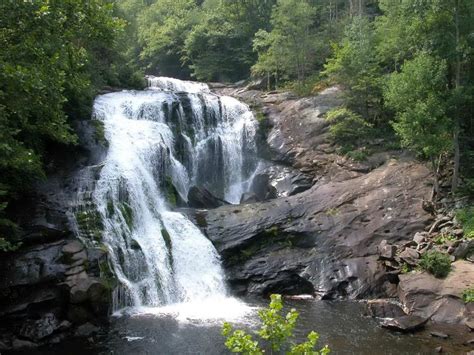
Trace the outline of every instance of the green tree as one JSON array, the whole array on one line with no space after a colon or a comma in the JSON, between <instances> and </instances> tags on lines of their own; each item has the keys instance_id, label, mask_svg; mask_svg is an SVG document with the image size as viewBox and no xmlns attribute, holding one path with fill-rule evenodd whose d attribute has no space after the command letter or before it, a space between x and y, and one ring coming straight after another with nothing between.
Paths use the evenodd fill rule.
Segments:
<instances>
[{"instance_id":1,"label":"green tree","mask_svg":"<svg viewBox=\"0 0 474 355\"><path fill-rule=\"evenodd\" d=\"M1 212L2 226L8 224L8 232L2 231L2 238L11 237L14 232L11 224L5 222L8 214L8 202L24 193L33 182L44 176L44 164L49 158L48 146L52 144L75 144L77 139L69 123L74 119L89 119L93 98L99 87L109 84L117 83L114 63L118 55L114 50L118 33L122 30L124 23L114 15L114 5L105 0L67 0L57 1L39 0L35 1L4 1L0 3L0 94L0 184L3 191L8 191L8 195L2 198Z\"/></svg>"},{"instance_id":2,"label":"green tree","mask_svg":"<svg viewBox=\"0 0 474 355\"><path fill-rule=\"evenodd\" d=\"M193 76L200 80L217 80L224 81L244 79L249 76L251 65L256 61L256 56L252 49L252 39L258 30L267 27L274 0L263 1L249 0L244 1L208 0L202 4L202 16L199 24L193 27L185 43L185 58L191 68Z\"/></svg>"},{"instance_id":3,"label":"green tree","mask_svg":"<svg viewBox=\"0 0 474 355\"><path fill-rule=\"evenodd\" d=\"M296 79L300 82L303 82L314 67L315 45L315 39L313 31L315 8L308 1L288 0L278 0L272 11L271 20L272 28L270 32L258 31L254 43L254 49L258 54L258 59L252 70L256 74L273 75L278 83L278 77L281 76L291 79Z\"/></svg>"},{"instance_id":4,"label":"green tree","mask_svg":"<svg viewBox=\"0 0 474 355\"><path fill-rule=\"evenodd\" d=\"M273 294L268 308L259 311L259 316L262 322L262 326L258 332L259 337L270 347L272 352L284 351L290 355L313 355L328 354L330 351L327 345L318 351L314 349L320 336L314 330L308 334L307 341L300 344L292 344L290 340L298 318L298 313L293 308L285 317L281 313L283 307L281 295ZM229 323L225 323L222 332L226 339L225 345L231 352L245 354L254 355L263 354L265 351L252 336L241 330L233 330Z\"/></svg>"},{"instance_id":5,"label":"green tree","mask_svg":"<svg viewBox=\"0 0 474 355\"><path fill-rule=\"evenodd\" d=\"M325 67L324 74L344 86L347 91L347 95L349 106L361 114L370 122L375 124L379 123L382 107L380 83L382 75L380 66L374 54L376 50L377 41L373 27L373 25L366 16L355 16L347 26L341 43L334 46L334 54L328 61Z\"/></svg>"},{"instance_id":6,"label":"green tree","mask_svg":"<svg viewBox=\"0 0 474 355\"><path fill-rule=\"evenodd\" d=\"M183 52L185 41L194 25L198 23L200 19L199 9L194 0L161 0L144 7L138 14L138 37L141 47L140 58L146 66L149 71L156 74L173 76L178 77L185 77L189 76L189 72L183 65Z\"/></svg>"},{"instance_id":7,"label":"green tree","mask_svg":"<svg viewBox=\"0 0 474 355\"><path fill-rule=\"evenodd\" d=\"M459 170L461 163L461 146L469 147L471 135L463 133L473 129L472 117L473 70L472 72L473 57L474 3L469 0L431 0L427 1L407 0L400 1L380 0L380 7L384 14L376 20L378 36L380 40L377 50L380 60L393 71L399 70L404 61L412 59L420 52L426 52L444 60L447 66L446 75L446 82L449 92L444 98L443 105L446 113L452 121L450 133L452 137L452 155L454 163L452 186L454 191L458 184Z\"/></svg>"},{"instance_id":8,"label":"green tree","mask_svg":"<svg viewBox=\"0 0 474 355\"><path fill-rule=\"evenodd\" d=\"M451 149L452 145L451 127L453 121L447 116L446 103L446 78L447 66L445 61L432 56L422 51L413 59L405 62L400 73L395 72L390 75L384 94L387 106L395 110L395 119L393 126L401 138L404 146L429 159L432 163L433 171L437 171L440 157ZM439 188L436 180L435 191Z\"/></svg>"}]
</instances>

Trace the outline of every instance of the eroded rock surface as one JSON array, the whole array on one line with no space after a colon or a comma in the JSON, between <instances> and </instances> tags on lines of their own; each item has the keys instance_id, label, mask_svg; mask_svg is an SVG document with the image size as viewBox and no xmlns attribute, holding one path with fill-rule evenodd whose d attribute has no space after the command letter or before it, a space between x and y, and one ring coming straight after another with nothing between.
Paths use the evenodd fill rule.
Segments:
<instances>
[{"instance_id":1,"label":"eroded rock surface","mask_svg":"<svg viewBox=\"0 0 474 355\"><path fill-rule=\"evenodd\" d=\"M326 299L396 296L397 277L388 273L380 260L378 247L383 240L390 245L403 243L412 239L415 233L424 229L432 217L423 208L423 201L429 198L431 174L426 167L413 159L398 152L377 152L363 162L357 162L337 154L337 147L330 141L328 133L329 124L324 116L327 111L343 104L343 97L339 88L331 87L315 97L299 99L287 93L263 93L258 91L235 88L220 88L219 92L237 97L252 106L265 117L261 124L268 149L268 157L275 164L266 170L278 192L278 198L269 201L236 206L227 206L200 213L198 223L222 254L229 281L236 293L243 294L268 294L274 292L289 294L311 293ZM283 181L286 186L279 189L277 181ZM303 186L291 186L293 180ZM285 174L291 174L291 178L285 178Z\"/></svg>"},{"instance_id":2,"label":"eroded rock surface","mask_svg":"<svg viewBox=\"0 0 474 355\"><path fill-rule=\"evenodd\" d=\"M438 279L426 272L416 272L400 275L400 282L398 288L399 297L407 313L421 317L430 318L435 322L452 323L464 323L474 319L474 304L471 303L465 304L462 298L462 292L474 285L474 264L468 261L462 260L452 263L452 270L445 279Z\"/></svg>"},{"instance_id":3,"label":"eroded rock surface","mask_svg":"<svg viewBox=\"0 0 474 355\"><path fill-rule=\"evenodd\" d=\"M205 212L205 231L223 257L228 271L229 281L242 293L266 294L271 292L298 293L307 293L310 289L324 298L346 297L355 298L393 294L394 288L389 282L378 258L378 246L383 239L392 243L411 238L415 232L424 228L431 218L422 208L421 202L429 192L429 187L424 184L430 173L425 167L412 161L392 160L370 173L354 179L318 185L297 195L261 203L238 206L227 206Z\"/></svg>"}]
</instances>

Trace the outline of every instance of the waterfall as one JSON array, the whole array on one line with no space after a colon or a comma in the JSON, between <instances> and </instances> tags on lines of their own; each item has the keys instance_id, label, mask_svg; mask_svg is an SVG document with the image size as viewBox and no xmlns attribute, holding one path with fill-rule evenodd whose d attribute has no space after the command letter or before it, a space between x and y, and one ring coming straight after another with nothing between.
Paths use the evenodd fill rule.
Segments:
<instances>
[{"instance_id":1,"label":"waterfall","mask_svg":"<svg viewBox=\"0 0 474 355\"><path fill-rule=\"evenodd\" d=\"M181 81L176 79L148 77L149 89L142 91L125 91L101 95L95 99L93 118L102 122L109 146L106 158L92 192L92 202L96 209L94 213L100 221L101 240L108 249L111 263L119 283L114 295L114 310L128 306L160 306L182 302L188 302L226 293L223 274L218 255L210 241L181 213L171 211L177 200L186 201L189 188L193 185L205 187L215 195L233 203L238 203L256 166L255 141L256 121L247 106L232 98L212 94L206 84Z\"/></svg>"}]
</instances>

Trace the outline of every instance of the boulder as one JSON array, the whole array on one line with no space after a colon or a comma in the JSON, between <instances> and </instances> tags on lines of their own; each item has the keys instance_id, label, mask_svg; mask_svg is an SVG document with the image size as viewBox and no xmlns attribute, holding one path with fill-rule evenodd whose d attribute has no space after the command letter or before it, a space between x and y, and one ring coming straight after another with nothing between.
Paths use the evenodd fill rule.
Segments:
<instances>
[{"instance_id":1,"label":"boulder","mask_svg":"<svg viewBox=\"0 0 474 355\"><path fill-rule=\"evenodd\" d=\"M259 200L255 193L251 193L247 192L245 193L243 193L240 200L240 204L246 204L259 202Z\"/></svg>"},{"instance_id":2,"label":"boulder","mask_svg":"<svg viewBox=\"0 0 474 355\"><path fill-rule=\"evenodd\" d=\"M75 332L75 336L78 337L88 337L97 334L100 330L100 328L90 323L85 323L77 328Z\"/></svg>"},{"instance_id":3,"label":"boulder","mask_svg":"<svg viewBox=\"0 0 474 355\"><path fill-rule=\"evenodd\" d=\"M420 258L420 254L414 249L410 248L406 248L399 254L400 259L407 263L408 265L412 266L416 266L418 263L418 259Z\"/></svg>"},{"instance_id":4,"label":"boulder","mask_svg":"<svg viewBox=\"0 0 474 355\"><path fill-rule=\"evenodd\" d=\"M380 299L376 300L370 300L367 302L368 312L370 316L380 318L393 318L400 317L406 315L401 306L394 302L386 299Z\"/></svg>"},{"instance_id":5,"label":"boulder","mask_svg":"<svg viewBox=\"0 0 474 355\"><path fill-rule=\"evenodd\" d=\"M443 323L462 324L472 318L472 310L469 305L464 303L462 299L462 294L464 290L470 287L474 284L474 264L463 260L453 262L451 271L445 279L438 279L426 272L411 273L399 275L400 281L398 288L399 299L402 303L405 310L410 314L426 318L430 317L433 321Z\"/></svg>"},{"instance_id":6,"label":"boulder","mask_svg":"<svg viewBox=\"0 0 474 355\"><path fill-rule=\"evenodd\" d=\"M47 313L37 320L29 319L24 323L20 330L19 334L23 337L36 342L42 340L42 339L51 335L58 329L59 323L55 315L51 313Z\"/></svg>"},{"instance_id":7,"label":"boulder","mask_svg":"<svg viewBox=\"0 0 474 355\"><path fill-rule=\"evenodd\" d=\"M419 245L426 242L426 234L421 232L417 232L412 240Z\"/></svg>"},{"instance_id":8,"label":"boulder","mask_svg":"<svg viewBox=\"0 0 474 355\"><path fill-rule=\"evenodd\" d=\"M275 188L270 184L270 178L268 174L262 173L264 174L257 174L253 179L250 187L250 191L253 192L259 201L262 201L278 197L277 196L277 192Z\"/></svg>"},{"instance_id":9,"label":"boulder","mask_svg":"<svg viewBox=\"0 0 474 355\"><path fill-rule=\"evenodd\" d=\"M424 327L427 322L429 318L425 318L416 316L409 315L405 315L397 318L389 319L384 320L381 324L382 327L392 330L403 332L412 332L420 329Z\"/></svg>"},{"instance_id":10,"label":"boulder","mask_svg":"<svg viewBox=\"0 0 474 355\"><path fill-rule=\"evenodd\" d=\"M190 207L207 209L212 208L216 208L220 206L228 205L229 203L215 196L209 191L207 189L198 187L193 185L188 192L188 204Z\"/></svg>"},{"instance_id":11,"label":"boulder","mask_svg":"<svg viewBox=\"0 0 474 355\"><path fill-rule=\"evenodd\" d=\"M395 256L397 251L397 247L395 245L391 245L385 240L384 240L380 243L379 247L380 257L383 259L393 259Z\"/></svg>"},{"instance_id":12,"label":"boulder","mask_svg":"<svg viewBox=\"0 0 474 355\"><path fill-rule=\"evenodd\" d=\"M38 347L38 344L35 343L30 341L18 339L14 339L12 343L12 348L15 350L19 350L32 349Z\"/></svg>"},{"instance_id":13,"label":"boulder","mask_svg":"<svg viewBox=\"0 0 474 355\"><path fill-rule=\"evenodd\" d=\"M63 246L62 251L65 254L75 254L83 250L84 248L82 244L79 240L74 240L70 242Z\"/></svg>"},{"instance_id":14,"label":"boulder","mask_svg":"<svg viewBox=\"0 0 474 355\"><path fill-rule=\"evenodd\" d=\"M463 241L456 247L453 253L453 254L456 258L457 259L461 259L466 258L470 254L474 254L474 241L472 238L471 240Z\"/></svg>"}]
</instances>

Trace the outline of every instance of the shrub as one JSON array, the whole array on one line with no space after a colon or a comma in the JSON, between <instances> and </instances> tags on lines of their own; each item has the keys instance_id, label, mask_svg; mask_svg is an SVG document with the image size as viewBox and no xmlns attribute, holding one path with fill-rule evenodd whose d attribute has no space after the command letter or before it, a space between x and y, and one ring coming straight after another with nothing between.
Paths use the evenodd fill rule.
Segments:
<instances>
[{"instance_id":1,"label":"shrub","mask_svg":"<svg viewBox=\"0 0 474 355\"><path fill-rule=\"evenodd\" d=\"M346 156L354 160L355 161L362 161L366 160L369 154L367 149L360 149L356 150L352 150L347 153Z\"/></svg>"},{"instance_id":2,"label":"shrub","mask_svg":"<svg viewBox=\"0 0 474 355\"><path fill-rule=\"evenodd\" d=\"M346 108L337 108L328 112L326 118L331 124L329 131L332 138L337 142L346 145L352 145L361 140L361 138L367 138L373 131L372 125L365 121L361 116Z\"/></svg>"},{"instance_id":3,"label":"shrub","mask_svg":"<svg viewBox=\"0 0 474 355\"><path fill-rule=\"evenodd\" d=\"M447 276L450 271L451 267L451 263L450 259L448 255L437 251L430 251L423 255L419 264L423 269L429 272L438 278L442 278Z\"/></svg>"},{"instance_id":4,"label":"shrub","mask_svg":"<svg viewBox=\"0 0 474 355\"><path fill-rule=\"evenodd\" d=\"M463 291L462 296L464 302L467 303L474 302L474 288L470 288Z\"/></svg>"},{"instance_id":5,"label":"shrub","mask_svg":"<svg viewBox=\"0 0 474 355\"><path fill-rule=\"evenodd\" d=\"M316 332L312 331L307 335L307 341L300 344L294 344L289 340L293 335L293 330L299 315L293 308L285 317L280 314L283 307L281 295L271 295L271 301L269 307L259 311L259 316L262 322L262 326L257 333L262 340L268 343L271 348L272 352L279 352L283 351L287 354L292 355L301 355L305 354L312 355L324 355L329 353L330 351L327 345L318 351L314 349L319 338L319 336ZM228 323L224 323L222 333L226 338L225 345L231 352L236 353L252 355L261 355L266 352L261 346L257 340L254 340L253 336L242 330L233 330L232 326Z\"/></svg>"},{"instance_id":6,"label":"shrub","mask_svg":"<svg viewBox=\"0 0 474 355\"><path fill-rule=\"evenodd\" d=\"M474 206L470 206L465 208L464 208L457 211L456 216L457 220L461 223L464 232L464 236L469 239L474 238Z\"/></svg>"}]
</instances>

